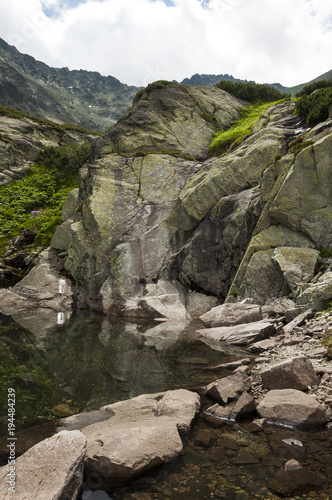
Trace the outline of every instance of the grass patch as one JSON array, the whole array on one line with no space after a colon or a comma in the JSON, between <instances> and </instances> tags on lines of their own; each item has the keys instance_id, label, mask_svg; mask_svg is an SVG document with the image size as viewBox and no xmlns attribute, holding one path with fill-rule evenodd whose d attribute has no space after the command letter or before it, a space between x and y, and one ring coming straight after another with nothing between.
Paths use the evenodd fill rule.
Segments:
<instances>
[{"instance_id":1,"label":"grass patch","mask_svg":"<svg viewBox=\"0 0 332 500\"><path fill-rule=\"evenodd\" d=\"M35 244L44 247L48 246L56 228L61 222L61 213L62 207L71 190L78 187L78 170L87 160L89 153L89 144L84 145L66 146L46 148L39 156L35 166L31 168L29 173L22 179L14 181L7 185L0 187L0 225L1 229L0 240L0 255L5 251L7 243L13 238L18 236L22 231L31 230L36 233ZM33 210L41 212L37 218L30 218Z\"/></svg>"},{"instance_id":2,"label":"grass patch","mask_svg":"<svg viewBox=\"0 0 332 500\"><path fill-rule=\"evenodd\" d=\"M225 131L217 132L211 142L209 148L210 156L217 156L242 143L245 138L251 134L252 128L259 117L264 110L272 104L270 103L266 103L264 104L260 103L258 104L254 104L248 107L242 108L239 111L241 118L233 124L234 125Z\"/></svg>"}]
</instances>

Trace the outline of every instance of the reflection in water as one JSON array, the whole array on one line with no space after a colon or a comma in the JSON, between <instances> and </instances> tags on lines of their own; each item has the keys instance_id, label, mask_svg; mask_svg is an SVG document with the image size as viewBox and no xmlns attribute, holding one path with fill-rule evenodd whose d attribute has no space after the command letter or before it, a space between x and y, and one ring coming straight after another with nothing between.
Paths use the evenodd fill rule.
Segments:
<instances>
[{"instance_id":1,"label":"reflection in water","mask_svg":"<svg viewBox=\"0 0 332 500\"><path fill-rule=\"evenodd\" d=\"M19 313L14 319L1 315L0 340L1 365L4 372L2 379L1 435L5 435L6 395L8 386L16 388L18 401L17 422L19 430L38 424L57 416L96 409L101 406L138 395L183 387L203 386L216 376L200 368L244 356L242 351L227 346L224 353L213 350L198 340L195 330L197 325L187 322L167 322L143 321L136 323L120 320L109 320L103 316L89 312L77 312L72 317L44 309L25 314Z\"/></svg>"}]
</instances>

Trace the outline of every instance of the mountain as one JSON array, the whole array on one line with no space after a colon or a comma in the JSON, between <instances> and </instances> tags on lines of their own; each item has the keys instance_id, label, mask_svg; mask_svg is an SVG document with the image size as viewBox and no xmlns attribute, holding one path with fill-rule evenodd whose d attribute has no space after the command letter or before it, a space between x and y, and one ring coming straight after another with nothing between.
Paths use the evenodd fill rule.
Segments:
<instances>
[{"instance_id":1,"label":"mountain","mask_svg":"<svg viewBox=\"0 0 332 500\"><path fill-rule=\"evenodd\" d=\"M242 82L246 83L249 81L235 78L231 75L225 74L216 75L212 74L195 74L189 78L185 78L181 83L183 84L190 85L213 86L214 85L222 80L237 82Z\"/></svg>"},{"instance_id":2,"label":"mountain","mask_svg":"<svg viewBox=\"0 0 332 500\"><path fill-rule=\"evenodd\" d=\"M181 83L184 84L189 85L212 86L222 80L237 82L242 82L246 83L249 81L235 78L231 75L225 74L216 75L212 74L195 74L189 78L185 78ZM308 82L303 83L292 87L286 87L279 83L266 84L275 88L281 92L294 96L307 85L314 82L319 81L323 79L332 79L332 69L328 72L323 74ZM256 83L251 80L250 82Z\"/></svg>"},{"instance_id":3,"label":"mountain","mask_svg":"<svg viewBox=\"0 0 332 500\"><path fill-rule=\"evenodd\" d=\"M52 68L28 55L22 54L14 47L7 44L4 40L0 39L0 105L7 106L26 112L35 116L63 122L73 123L100 132L104 131L116 122L120 117L131 105L132 99L140 88L126 85L111 76L104 77L97 72L81 70L75 70L71 71L67 68Z\"/></svg>"}]
</instances>

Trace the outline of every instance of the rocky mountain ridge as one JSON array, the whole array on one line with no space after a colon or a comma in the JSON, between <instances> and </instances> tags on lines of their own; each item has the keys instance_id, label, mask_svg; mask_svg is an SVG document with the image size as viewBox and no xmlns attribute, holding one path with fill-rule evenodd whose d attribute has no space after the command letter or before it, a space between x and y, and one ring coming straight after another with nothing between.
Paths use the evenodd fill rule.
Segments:
<instances>
[{"instance_id":1,"label":"rocky mountain ridge","mask_svg":"<svg viewBox=\"0 0 332 500\"><path fill-rule=\"evenodd\" d=\"M42 118L75 124L101 132L113 125L128 108L139 87L128 86L111 76L104 77L98 73L81 70L75 70L71 71L67 68L52 68L28 55L22 54L14 47L7 44L4 40L0 39L0 105L12 107Z\"/></svg>"}]
</instances>

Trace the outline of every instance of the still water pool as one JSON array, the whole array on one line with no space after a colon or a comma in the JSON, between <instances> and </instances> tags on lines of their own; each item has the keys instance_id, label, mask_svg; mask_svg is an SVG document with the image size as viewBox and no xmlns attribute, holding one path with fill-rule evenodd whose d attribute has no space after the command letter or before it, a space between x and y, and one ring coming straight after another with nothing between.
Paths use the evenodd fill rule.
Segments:
<instances>
[{"instance_id":1,"label":"still water pool","mask_svg":"<svg viewBox=\"0 0 332 500\"><path fill-rule=\"evenodd\" d=\"M196 390L214 380L230 374L222 371L209 371L207 367L249 356L246 352L220 343L212 348L200 340L195 332L200 323L113 320L90 312L59 315L50 310L38 310L28 314L19 313L12 317L0 315L0 371L1 375L0 422L0 457L5 461L7 391L10 386L16 390L17 451L21 453L40 440L49 436L55 431L58 418L82 411L94 410L104 405L142 394L180 388ZM224 423L215 424L200 417L189 435L184 438L185 450L183 457L163 466L148 477L139 479L132 485L106 493L82 488L78 500L133 499L141 500L158 499L163 500L224 498L230 500L280 498L266 488L278 469L290 458L294 458L324 479L322 488L313 487L297 492L292 498L329 500L332 496L332 432L323 428L311 433L269 427L261 432L253 432L248 423L231 425ZM204 400L202 405L209 406L214 402Z\"/></svg>"}]
</instances>

